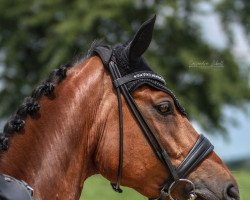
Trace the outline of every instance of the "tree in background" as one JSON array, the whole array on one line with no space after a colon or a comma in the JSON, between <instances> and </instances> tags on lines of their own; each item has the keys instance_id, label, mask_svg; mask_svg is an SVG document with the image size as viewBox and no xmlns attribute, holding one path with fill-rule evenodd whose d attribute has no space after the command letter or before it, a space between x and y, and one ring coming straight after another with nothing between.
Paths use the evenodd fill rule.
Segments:
<instances>
[{"instance_id":1,"label":"tree in background","mask_svg":"<svg viewBox=\"0 0 250 200\"><path fill-rule=\"evenodd\" d=\"M232 1L221 0L216 2L197 0L156 1L130 0L94 0L90 1L80 0L74 0L70 1L60 0L51 1L47 0L2 0L0 6L0 60L1 64L0 71L0 114L2 118L11 114L24 97L30 93L35 84L44 79L51 70L70 60L88 49L94 39L103 38L110 44L115 44L119 42L126 42L139 25L155 12L158 16L154 36L151 46L146 55L148 61L152 67L166 78L168 87L172 89L185 107L191 118L196 120L207 130L211 132L216 129L223 130L222 112L225 105L240 107L250 100L249 75L248 68L242 68L236 60L231 50L234 40L233 34L229 31L232 18L237 18L249 36L249 4L246 0ZM204 3L210 5L221 17L228 39L228 45L222 49L217 49L206 42L202 37L200 24L195 19L199 11L199 6Z\"/></svg>"}]
</instances>

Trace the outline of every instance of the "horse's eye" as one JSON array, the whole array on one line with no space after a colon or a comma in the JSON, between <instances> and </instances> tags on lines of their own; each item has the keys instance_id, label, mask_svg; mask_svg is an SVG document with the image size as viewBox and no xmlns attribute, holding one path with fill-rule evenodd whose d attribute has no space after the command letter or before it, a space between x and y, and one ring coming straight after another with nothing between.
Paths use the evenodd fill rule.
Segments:
<instances>
[{"instance_id":1,"label":"horse's eye","mask_svg":"<svg viewBox=\"0 0 250 200\"><path fill-rule=\"evenodd\" d=\"M173 111L172 107L170 102L164 102L156 106L158 112L163 115L167 115L172 113Z\"/></svg>"}]
</instances>

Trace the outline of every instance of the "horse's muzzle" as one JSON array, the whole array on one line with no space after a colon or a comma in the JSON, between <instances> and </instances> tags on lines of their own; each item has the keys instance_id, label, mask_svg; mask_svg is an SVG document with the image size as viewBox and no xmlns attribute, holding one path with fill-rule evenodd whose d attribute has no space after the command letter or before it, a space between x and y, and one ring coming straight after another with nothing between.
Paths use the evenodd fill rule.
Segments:
<instances>
[{"instance_id":1,"label":"horse's muzzle","mask_svg":"<svg viewBox=\"0 0 250 200\"><path fill-rule=\"evenodd\" d=\"M233 183L227 183L222 191L222 194L220 195L216 194L213 192L204 187L202 188L197 187L195 191L196 195L197 193L197 199L195 200L240 200L240 198L238 186Z\"/></svg>"}]
</instances>

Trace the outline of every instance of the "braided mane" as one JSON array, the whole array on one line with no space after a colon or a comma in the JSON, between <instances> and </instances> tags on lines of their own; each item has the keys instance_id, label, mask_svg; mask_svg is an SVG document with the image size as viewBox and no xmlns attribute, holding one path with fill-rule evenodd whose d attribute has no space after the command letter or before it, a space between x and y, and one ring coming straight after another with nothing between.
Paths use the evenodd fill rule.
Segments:
<instances>
[{"instance_id":1,"label":"braided mane","mask_svg":"<svg viewBox=\"0 0 250 200\"><path fill-rule=\"evenodd\" d=\"M23 130L25 124L25 120L28 114L32 117L33 117L37 114L40 108L39 100L40 100L42 96L52 97L55 86L55 84L58 84L63 81L66 77L67 69L73 65L70 63L68 63L61 66L50 73L49 77L34 89L31 95L32 96L27 97L21 105L13 116L11 116L7 122L4 127L3 132L0 137L0 146L1 150L7 150L9 145L9 138L15 134Z\"/></svg>"},{"instance_id":2,"label":"braided mane","mask_svg":"<svg viewBox=\"0 0 250 200\"><path fill-rule=\"evenodd\" d=\"M35 88L30 96L25 98L24 102L20 105L15 114L11 116L4 126L3 133L0 133L0 150L5 151L9 148L9 141L11 137L20 132L24 129L25 124L25 120L28 115L34 118L39 111L40 107L39 101L43 95L48 97L52 99L55 86L60 83L66 78L68 69L73 66L77 63L92 56L93 54L93 50L102 43L99 41L94 41L88 51L86 56L79 56L75 58L72 62L61 65L58 69L53 70L49 75L48 78Z\"/></svg>"}]
</instances>

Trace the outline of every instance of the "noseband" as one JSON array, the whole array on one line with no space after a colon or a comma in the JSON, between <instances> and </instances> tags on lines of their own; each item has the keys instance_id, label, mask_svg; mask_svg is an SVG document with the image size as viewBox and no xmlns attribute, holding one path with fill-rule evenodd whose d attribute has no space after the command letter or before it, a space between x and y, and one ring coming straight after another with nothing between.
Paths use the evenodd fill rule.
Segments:
<instances>
[{"instance_id":1,"label":"noseband","mask_svg":"<svg viewBox=\"0 0 250 200\"><path fill-rule=\"evenodd\" d=\"M137 121L144 135L151 147L157 157L171 174L170 178L165 183L161 190L159 197L153 200L164 200L168 197L172 200L174 200L171 191L178 183L183 182L189 184L192 188L188 200L192 200L196 199L195 188L194 184L189 180L184 178L199 164L213 151L213 145L209 142L210 141L201 134L198 139L186 157L178 167L176 167L172 164L169 156L158 139L150 128L139 109L130 92L134 90L139 86L145 83L157 89L167 93L172 97L177 107L182 114L185 115L185 111L180 105L174 94L169 89L165 87L165 80L161 76L156 74L151 71L140 71L122 76L116 62L116 58L114 54L114 50L108 46L99 46L94 49L94 53L100 57L105 67L107 67L111 74L114 86L116 90L118 99L119 123L119 160L117 180L115 184L111 183L113 189L117 192L121 193L120 184L122 175L123 157L123 122L122 103L121 96L123 95L127 104Z\"/></svg>"}]
</instances>

